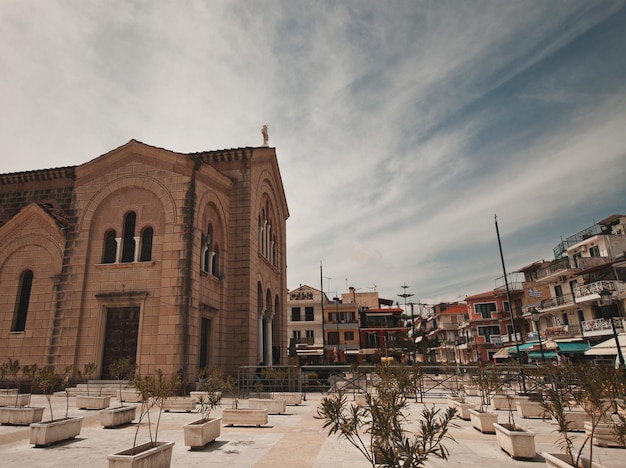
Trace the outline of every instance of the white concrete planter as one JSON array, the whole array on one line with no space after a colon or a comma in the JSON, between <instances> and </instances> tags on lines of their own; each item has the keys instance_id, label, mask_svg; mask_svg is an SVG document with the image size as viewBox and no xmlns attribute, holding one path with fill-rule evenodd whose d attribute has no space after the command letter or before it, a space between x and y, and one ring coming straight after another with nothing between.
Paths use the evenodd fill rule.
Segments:
<instances>
[{"instance_id":1,"label":"white concrete planter","mask_svg":"<svg viewBox=\"0 0 626 468\"><path fill-rule=\"evenodd\" d=\"M509 406L508 397L502 394L495 394L490 397L492 406L497 410L508 410ZM511 407L513 408L515 407L515 403L511 401Z\"/></svg>"},{"instance_id":2,"label":"white concrete planter","mask_svg":"<svg viewBox=\"0 0 626 468\"><path fill-rule=\"evenodd\" d=\"M534 458L536 455L535 440L535 433L527 430L519 426L516 426L516 430L510 430L506 427L497 423L493 424L496 435L496 439L500 448L509 454L513 459L522 458Z\"/></svg>"},{"instance_id":3,"label":"white concrete planter","mask_svg":"<svg viewBox=\"0 0 626 468\"><path fill-rule=\"evenodd\" d=\"M184 435L184 444L192 449L201 448L220 437L222 418L212 418L207 421L200 419L187 424L183 425Z\"/></svg>"},{"instance_id":4,"label":"white concrete planter","mask_svg":"<svg viewBox=\"0 0 626 468\"><path fill-rule=\"evenodd\" d=\"M171 460L173 450L174 442L157 442L153 448L152 443L146 443L135 447L135 454L132 456L133 449L124 450L107 456L108 464L109 468L170 468Z\"/></svg>"},{"instance_id":5,"label":"white concrete planter","mask_svg":"<svg viewBox=\"0 0 626 468\"><path fill-rule=\"evenodd\" d=\"M41 421L45 407L2 407L0 410L0 424L15 425L22 425L27 426L33 423Z\"/></svg>"},{"instance_id":6,"label":"white concrete planter","mask_svg":"<svg viewBox=\"0 0 626 468\"><path fill-rule=\"evenodd\" d=\"M475 409L476 405L471 403L467 403L455 401L453 406L457 409L457 413L460 418L464 420L470 420L470 410Z\"/></svg>"},{"instance_id":7,"label":"white concrete planter","mask_svg":"<svg viewBox=\"0 0 626 468\"><path fill-rule=\"evenodd\" d=\"M76 408L82 409L93 410L99 410L107 408L110 404L111 396L99 396L77 395L76 398Z\"/></svg>"},{"instance_id":8,"label":"white concrete planter","mask_svg":"<svg viewBox=\"0 0 626 468\"><path fill-rule=\"evenodd\" d=\"M20 407L28 405L30 401L30 394L18 394L14 393L12 394L0 394L0 407L15 406Z\"/></svg>"},{"instance_id":9,"label":"white concrete planter","mask_svg":"<svg viewBox=\"0 0 626 468\"><path fill-rule=\"evenodd\" d=\"M141 396L140 394L137 390L133 389L122 389L121 391L121 395L122 401L127 402L141 402Z\"/></svg>"},{"instance_id":10,"label":"white concrete planter","mask_svg":"<svg viewBox=\"0 0 626 468\"><path fill-rule=\"evenodd\" d=\"M465 392L468 396L478 396L480 395L480 391L478 387L473 385L467 385L463 387L463 388Z\"/></svg>"},{"instance_id":11,"label":"white concrete planter","mask_svg":"<svg viewBox=\"0 0 626 468\"><path fill-rule=\"evenodd\" d=\"M286 409L286 405L284 400L265 399L249 398L249 409L266 409L269 414L280 414L285 413Z\"/></svg>"},{"instance_id":12,"label":"white concrete planter","mask_svg":"<svg viewBox=\"0 0 626 468\"><path fill-rule=\"evenodd\" d=\"M464 402L464 400L462 397L454 395L448 395L447 398L447 403L449 407L454 408L456 407L456 403L459 402Z\"/></svg>"},{"instance_id":13,"label":"white concrete planter","mask_svg":"<svg viewBox=\"0 0 626 468\"><path fill-rule=\"evenodd\" d=\"M294 405L296 406L301 404L302 400L302 393L298 392L274 392L271 396L272 399L280 400L284 400L286 405Z\"/></svg>"},{"instance_id":14,"label":"white concrete planter","mask_svg":"<svg viewBox=\"0 0 626 468\"><path fill-rule=\"evenodd\" d=\"M498 417L497 413L484 412L474 409L469 409L470 419L473 427L483 433L487 433L492 434L496 432L493 426L494 423L497 423Z\"/></svg>"},{"instance_id":15,"label":"white concrete planter","mask_svg":"<svg viewBox=\"0 0 626 468\"><path fill-rule=\"evenodd\" d=\"M592 441L593 445L604 447L617 447L622 448L626 446L618 440L616 433L616 423L611 422L598 423L595 429ZM585 432L589 436L591 435L592 423L589 421L584 423Z\"/></svg>"},{"instance_id":16,"label":"white concrete planter","mask_svg":"<svg viewBox=\"0 0 626 468\"><path fill-rule=\"evenodd\" d=\"M241 425L254 425L259 427L268 423L267 410L265 409L230 408L222 410L222 424L226 426Z\"/></svg>"},{"instance_id":17,"label":"white concrete planter","mask_svg":"<svg viewBox=\"0 0 626 468\"><path fill-rule=\"evenodd\" d=\"M67 418L44 422L34 423L30 425L30 443L37 447L41 447L72 438L80 434L83 418Z\"/></svg>"},{"instance_id":18,"label":"white concrete planter","mask_svg":"<svg viewBox=\"0 0 626 468\"><path fill-rule=\"evenodd\" d=\"M549 419L552 417L545 410L540 402L536 401L526 400L518 400L515 404L517 411L521 416L525 418L545 419Z\"/></svg>"},{"instance_id":19,"label":"white concrete planter","mask_svg":"<svg viewBox=\"0 0 626 468\"><path fill-rule=\"evenodd\" d=\"M583 411L569 411L565 413L565 419L568 424L568 429L571 431L585 431L584 425L586 421L591 421L591 416Z\"/></svg>"},{"instance_id":20,"label":"white concrete planter","mask_svg":"<svg viewBox=\"0 0 626 468\"><path fill-rule=\"evenodd\" d=\"M571 468L575 466L570 463L571 458L567 455L562 453L550 453L542 452L541 455L545 459L545 463L547 467L556 468ZM594 462L590 466L588 458L584 457L581 457L577 468L602 468L602 465Z\"/></svg>"},{"instance_id":21,"label":"white concrete planter","mask_svg":"<svg viewBox=\"0 0 626 468\"><path fill-rule=\"evenodd\" d=\"M18 393L18 389L16 388L3 389L5 388L1 389L0 390L0 395L15 395Z\"/></svg>"},{"instance_id":22,"label":"white concrete planter","mask_svg":"<svg viewBox=\"0 0 626 468\"><path fill-rule=\"evenodd\" d=\"M136 415L136 406L123 406L125 407L107 408L100 412L100 419L101 425L105 428L112 428L131 423Z\"/></svg>"},{"instance_id":23,"label":"white concrete planter","mask_svg":"<svg viewBox=\"0 0 626 468\"><path fill-rule=\"evenodd\" d=\"M204 391L191 391L190 394L191 398L195 399L197 403L200 397L201 397L206 400L208 397L208 392ZM218 396L222 397L222 392L215 392Z\"/></svg>"},{"instance_id":24,"label":"white concrete planter","mask_svg":"<svg viewBox=\"0 0 626 468\"><path fill-rule=\"evenodd\" d=\"M171 397L166 400L164 405L163 410L167 412L190 412L195 410L196 404L196 399L190 396L186 396L184 397Z\"/></svg>"}]
</instances>

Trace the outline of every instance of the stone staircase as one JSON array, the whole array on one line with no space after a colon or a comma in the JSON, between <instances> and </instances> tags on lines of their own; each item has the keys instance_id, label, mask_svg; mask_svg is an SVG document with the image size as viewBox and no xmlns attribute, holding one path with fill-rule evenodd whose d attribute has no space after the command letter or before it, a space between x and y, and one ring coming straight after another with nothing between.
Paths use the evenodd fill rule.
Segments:
<instances>
[{"instance_id":1,"label":"stone staircase","mask_svg":"<svg viewBox=\"0 0 626 468\"><path fill-rule=\"evenodd\" d=\"M89 395L98 396L110 396L119 398L119 393L120 383L116 380L89 380L88 389L89 387ZM73 387L69 387L67 390L70 396L83 395L87 395L87 383L81 383ZM132 388L128 380L121 381L122 389L127 389ZM59 391L54 393L54 396L66 396L66 391Z\"/></svg>"}]
</instances>

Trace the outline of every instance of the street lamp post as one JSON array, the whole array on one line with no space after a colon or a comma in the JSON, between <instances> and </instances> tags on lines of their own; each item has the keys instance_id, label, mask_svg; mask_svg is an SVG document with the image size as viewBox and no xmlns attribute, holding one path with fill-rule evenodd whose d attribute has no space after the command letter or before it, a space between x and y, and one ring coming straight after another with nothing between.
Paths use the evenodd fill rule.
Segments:
<instances>
[{"instance_id":1,"label":"street lamp post","mask_svg":"<svg viewBox=\"0 0 626 468\"><path fill-rule=\"evenodd\" d=\"M411 338L411 342L412 359L414 363L416 361L415 338L415 333L414 316L413 307L411 307L411 325L412 329ZM403 293L397 296L404 298L404 312L406 315L407 298L411 297L415 294L409 294L405 291L410 287L404 284L401 286L403 289Z\"/></svg>"},{"instance_id":2,"label":"street lamp post","mask_svg":"<svg viewBox=\"0 0 626 468\"><path fill-rule=\"evenodd\" d=\"M618 356L620 364L620 370L624 373L625 364L624 357L621 349L618 335L616 330L614 321L614 317L610 316L609 319L611 323L613 336L616 344ZM605 288L599 292L600 298L600 303L602 307L610 307L613 303L612 291Z\"/></svg>"},{"instance_id":3,"label":"street lamp post","mask_svg":"<svg viewBox=\"0 0 626 468\"><path fill-rule=\"evenodd\" d=\"M541 335L539 328L539 320L540 312L535 308L534 307L531 311L531 315L532 319L535 324L536 329L538 337L541 355L542 361L545 365L545 358L542 344Z\"/></svg>"}]
</instances>

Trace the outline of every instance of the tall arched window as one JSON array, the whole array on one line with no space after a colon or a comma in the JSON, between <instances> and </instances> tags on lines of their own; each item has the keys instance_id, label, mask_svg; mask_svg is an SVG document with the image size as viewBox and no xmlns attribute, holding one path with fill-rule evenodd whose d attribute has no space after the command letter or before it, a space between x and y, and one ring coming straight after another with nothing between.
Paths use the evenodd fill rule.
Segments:
<instances>
[{"instance_id":1,"label":"tall arched window","mask_svg":"<svg viewBox=\"0 0 626 468\"><path fill-rule=\"evenodd\" d=\"M31 270L27 270L22 273L18 289L18 293L16 306L15 319L13 324L12 331L24 331L25 327L28 310L33 278L33 273Z\"/></svg>"},{"instance_id":2,"label":"tall arched window","mask_svg":"<svg viewBox=\"0 0 626 468\"><path fill-rule=\"evenodd\" d=\"M152 227L148 227L143 230L141 237L141 244L140 261L151 261L152 242L153 236L153 231Z\"/></svg>"},{"instance_id":3,"label":"tall arched window","mask_svg":"<svg viewBox=\"0 0 626 468\"><path fill-rule=\"evenodd\" d=\"M123 237L122 256L121 262L133 262L135 259L135 243L134 234L135 230L136 216L135 212L130 211L126 215L124 221Z\"/></svg>"},{"instance_id":4,"label":"tall arched window","mask_svg":"<svg viewBox=\"0 0 626 468\"><path fill-rule=\"evenodd\" d=\"M105 233L103 254L102 263L115 263L117 259L117 248L116 231L111 229Z\"/></svg>"},{"instance_id":5,"label":"tall arched window","mask_svg":"<svg viewBox=\"0 0 626 468\"><path fill-rule=\"evenodd\" d=\"M213 249L211 261L211 266L210 273L214 276L219 276L219 247L215 246L214 245Z\"/></svg>"}]
</instances>

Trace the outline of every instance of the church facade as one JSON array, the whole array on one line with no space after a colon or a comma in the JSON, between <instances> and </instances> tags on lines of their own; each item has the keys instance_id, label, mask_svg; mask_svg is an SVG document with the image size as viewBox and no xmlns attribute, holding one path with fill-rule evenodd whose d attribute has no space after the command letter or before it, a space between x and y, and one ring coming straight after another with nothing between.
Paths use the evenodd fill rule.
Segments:
<instances>
[{"instance_id":1,"label":"church facade","mask_svg":"<svg viewBox=\"0 0 626 468\"><path fill-rule=\"evenodd\" d=\"M19 359L21 364L53 365L59 369L71 364L80 368L91 361L97 365L96 378L109 378L109 364L126 355L136 360L140 373L154 373L158 368L192 382L200 367L217 366L232 374L240 366L287 362L286 221L289 215L275 150L266 146L183 154L132 141L82 165L0 175L0 357Z\"/></svg>"}]
</instances>

